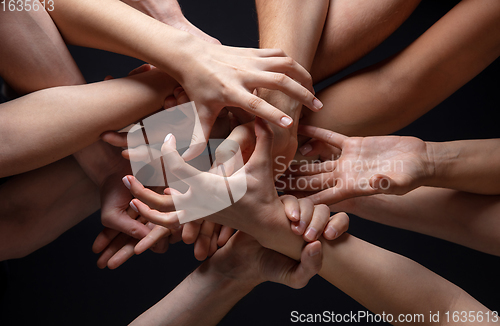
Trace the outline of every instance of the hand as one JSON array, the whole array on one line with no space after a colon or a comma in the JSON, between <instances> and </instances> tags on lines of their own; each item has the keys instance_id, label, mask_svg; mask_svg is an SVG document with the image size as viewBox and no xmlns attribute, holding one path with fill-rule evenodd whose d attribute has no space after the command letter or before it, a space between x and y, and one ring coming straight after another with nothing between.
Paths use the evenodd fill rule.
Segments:
<instances>
[{"instance_id":1,"label":"hand","mask_svg":"<svg viewBox=\"0 0 500 326\"><path fill-rule=\"evenodd\" d=\"M326 240L333 240L339 237L348 230L349 224L349 217L344 213L338 213L330 218L330 209L324 205L314 205L311 200L306 198L298 200L295 196L285 195L280 198L285 207L285 212L287 216L292 222L291 227L293 232L298 235L302 235L305 241L309 242L317 240L322 234Z\"/></svg>"},{"instance_id":2,"label":"hand","mask_svg":"<svg viewBox=\"0 0 500 326\"><path fill-rule=\"evenodd\" d=\"M139 216L138 221L145 224L158 239L160 239L150 244L149 236L140 241L145 243L138 246L139 240L131 237L123 233L116 233L113 229L106 228L99 234L94 243L93 251L100 254L96 265L101 269L107 267L110 269L116 269L136 254L141 253L149 248L156 253L165 253L168 249L169 245L177 242L181 240L181 236L182 228L177 230L171 230L154 225L143 218Z\"/></svg>"},{"instance_id":3,"label":"hand","mask_svg":"<svg viewBox=\"0 0 500 326\"><path fill-rule=\"evenodd\" d=\"M271 129L262 119L256 119L255 126L255 133L257 137L257 142L254 152L245 166L229 177L207 172L203 173L186 163L175 150L175 137L171 137L164 143L162 150L165 166L175 175L185 182L189 184L190 188L186 193L179 195L159 195L152 192L133 192L136 199L132 200L131 205L137 209L143 217L156 224L175 229L184 220L189 219L191 214L205 213L204 219L241 230L257 238L260 243L267 247L271 247L276 240L272 235L274 229L281 233L280 221L286 220L283 205L279 199L273 184L271 155L273 138ZM228 196L227 183L232 190L238 190L242 185L246 185L246 192L243 197L232 197L235 203L215 214L208 215L219 210L224 198ZM133 176L129 176L132 185L138 183ZM148 201L151 207L143 203Z\"/></svg>"},{"instance_id":4,"label":"hand","mask_svg":"<svg viewBox=\"0 0 500 326\"><path fill-rule=\"evenodd\" d=\"M433 174L425 142L417 138L411 137L388 136L372 137L349 137L330 131L310 126L299 126L299 133L314 139L300 148L302 154L308 156L320 155L324 162L320 163L310 163L290 168L290 173L277 182L277 186L288 191L315 192L308 197L315 203L333 204L352 197L372 195L379 193L402 195L424 184L425 180Z\"/></svg>"},{"instance_id":5,"label":"hand","mask_svg":"<svg viewBox=\"0 0 500 326\"><path fill-rule=\"evenodd\" d=\"M313 95L312 81L309 73L292 59L286 56L281 50L265 49L248 49L219 46L205 43L194 45L190 51L197 54L191 61L188 57L174 77L180 82L190 98L195 102L202 128L204 134L194 134L189 151L183 154L184 159L191 159L203 151L203 146L192 147L196 144L204 144L213 124L221 109L226 106L238 107L265 119L278 126L285 128L291 127L293 122L291 118L275 107L253 94L254 90L259 87L279 90L313 110L317 111L322 108L322 103Z\"/></svg>"},{"instance_id":6,"label":"hand","mask_svg":"<svg viewBox=\"0 0 500 326\"><path fill-rule=\"evenodd\" d=\"M322 264L322 256L321 243L317 240L306 245L302 251L300 263L273 250L262 247L256 239L245 233L239 231L233 235L227 244L205 263L227 277L254 286L266 281L280 283L297 289L306 286L310 279L320 271ZM204 268L203 264L200 268Z\"/></svg>"},{"instance_id":7,"label":"hand","mask_svg":"<svg viewBox=\"0 0 500 326\"><path fill-rule=\"evenodd\" d=\"M182 12L177 0L139 0L141 1L133 0L122 0L126 3L144 13L164 23L173 27L187 32L205 41L215 44L221 44L218 40L208 35L191 24L185 17Z\"/></svg>"}]
</instances>

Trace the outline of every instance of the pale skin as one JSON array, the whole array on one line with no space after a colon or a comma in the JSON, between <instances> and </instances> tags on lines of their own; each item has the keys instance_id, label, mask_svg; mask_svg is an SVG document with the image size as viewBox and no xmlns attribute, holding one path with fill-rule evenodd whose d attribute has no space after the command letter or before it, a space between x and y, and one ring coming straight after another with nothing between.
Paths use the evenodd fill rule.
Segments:
<instances>
[{"instance_id":1,"label":"pale skin","mask_svg":"<svg viewBox=\"0 0 500 326\"><path fill-rule=\"evenodd\" d=\"M39 193L39 200L35 200L41 212L35 214L30 210L22 209L22 214L17 205L7 205L2 214L3 228L7 235L31 232L30 225L58 226L39 234L20 238L34 240L21 242L11 241L3 246L7 250L2 257L9 257L9 250L16 257L26 254L51 241L67 229L99 208L93 199L99 197L99 188L108 183L114 173L129 173L128 169L123 169L122 159L116 150L98 139L99 134L108 128L104 125L102 130L92 130L91 125L100 125L84 115L90 113L99 119L104 117L97 106L91 109L76 106L76 110L72 111L65 98L55 98L40 106L38 101L63 92L67 89L77 90L71 87L50 89L46 91L36 92L45 88L83 84L84 79L69 53L58 31L46 11L1 12L0 37L4 46L2 55L6 60L1 61L0 70L4 79L19 96L29 93L28 101L24 98L18 99L16 103L37 103L29 107L24 107L17 111L12 102L2 105L0 112L3 124L2 151L11 155L5 157L7 166L2 166L3 176L36 168L73 153L80 166L72 159L66 158L55 164L65 176L59 179L51 164L26 174L36 181L30 186L19 187L16 183L24 184L25 177L21 175L13 177L0 190L7 202L35 202L31 199L33 191ZM126 216L127 204L131 198L127 197L124 202L124 212L127 219L123 219L104 197L103 222L129 234L136 229L137 236L145 236L150 230ZM67 199L59 210L52 208L51 203L67 196L68 189L76 189L77 184L82 188L70 192L77 198L88 199L88 208L82 203ZM67 134L75 131L74 126L81 123L89 128L82 135L89 138L83 141L77 134L71 139L57 136L59 131ZM106 124L122 119L120 110L109 110ZM81 178L83 170L97 187L89 187ZM38 189L41 185L38 178L54 186L44 190ZM127 112L136 111L136 116L141 116L145 109L128 107ZM150 86L151 90L160 100L162 92ZM129 193L120 182L120 174L117 190ZM121 95L114 90L106 87L100 91L115 91L115 100ZM18 158L21 152L23 161L14 163L10 158ZM42 154L42 147L50 146L50 153ZM102 100L113 100L113 94L107 94ZM45 130L41 124L46 123L54 128ZM123 126L134 121L124 117ZM155 100L142 98L138 101L144 103ZM67 112L56 119L52 119L60 112ZM153 78L146 78L150 84L156 83ZM89 91L85 96L91 99L93 94ZM16 139L16 135L22 136L22 140ZM76 100L83 104L91 102ZM70 91L70 97L77 94ZM70 112L75 112L74 117L70 116ZM65 124L61 128L57 123ZM13 248L8 244L16 244ZM30 132L32 137L26 137Z\"/></svg>"},{"instance_id":2,"label":"pale skin","mask_svg":"<svg viewBox=\"0 0 500 326\"><path fill-rule=\"evenodd\" d=\"M150 63L167 73L180 83L196 104L202 126L203 134L195 134L192 141L207 139L214 122L222 108L226 106L236 106L262 117L283 128L289 128L293 122L290 117L253 94L255 88L264 87L281 91L317 112L323 105L312 95L312 83L309 73L293 60L286 56L282 50L270 49L261 50L255 49L232 48L206 42L196 37L160 22L116 0L107 0L104 7L101 1L57 0L55 4L55 10L50 13L65 40L72 44L96 48L128 55ZM201 152L204 148L191 146L189 154L185 154L185 159L191 159Z\"/></svg>"},{"instance_id":3,"label":"pale skin","mask_svg":"<svg viewBox=\"0 0 500 326\"><path fill-rule=\"evenodd\" d=\"M164 298L132 322L131 325L184 325L188 326L197 325L216 325L229 311L236 303L260 283L267 281L278 282L294 288L300 288L306 285L311 277L315 275L321 268L321 244L317 241L309 244L302 250L300 263L269 249L264 248L254 239L250 236L241 232L237 232L224 247L217 251L213 257L206 261L192 273L171 292Z\"/></svg>"},{"instance_id":4,"label":"pale skin","mask_svg":"<svg viewBox=\"0 0 500 326\"><path fill-rule=\"evenodd\" d=\"M466 140L447 142L426 142L414 137L386 136L364 137L348 137L325 129L309 126L299 126L299 133L314 139L299 149L304 156L319 156L323 162L292 166L289 173L276 184L289 191L311 192L309 198L316 204L333 204L352 197L373 195L379 193L402 195L420 186L429 186L454 189L478 194L495 195L500 194L498 161L500 162L500 139L474 140Z\"/></svg>"},{"instance_id":5,"label":"pale skin","mask_svg":"<svg viewBox=\"0 0 500 326\"><path fill-rule=\"evenodd\" d=\"M353 63L378 45L396 29L409 15L421 0L404 1L390 0L380 2L354 1L319 1L257 0L256 5L259 21L260 48L267 48L280 47L291 57L311 72L314 82L318 82ZM291 160L298 143L295 124L293 128L286 130L274 129L276 137L275 143L274 156L283 156L286 163ZM299 104L283 94L268 90L260 90L259 95L297 120L302 112ZM246 130L235 130L232 136L243 147L244 143L240 141ZM284 172L276 166L277 174Z\"/></svg>"},{"instance_id":6,"label":"pale skin","mask_svg":"<svg viewBox=\"0 0 500 326\"><path fill-rule=\"evenodd\" d=\"M318 274L375 313L391 313L395 315L402 313L419 313L430 311L472 310L492 313L461 289L418 264L406 258L377 247L344 233L335 243L320 237L323 247L323 267ZM295 259L299 259L303 240L292 232L289 226L283 205L275 192L272 180L272 164L268 159L272 152L272 134L269 126L258 120L256 124L257 145L253 154L245 166L246 179L248 188L245 196L233 205L207 218L216 222L231 226L252 235L265 247L275 250ZM205 194L217 175L196 172L177 155L168 155L167 164L178 177L193 177L191 187L185 198L195 198L200 190ZM146 219L167 227L176 227L179 222L177 214L182 212L163 213L152 209L135 198L131 203ZM166 142L162 151L171 154L175 149L175 137ZM322 204L313 209L318 214L329 215L329 209ZM229 178L236 178L244 177L239 171ZM158 197L168 202L168 195ZM216 195L217 189L211 189L210 194Z\"/></svg>"}]
</instances>

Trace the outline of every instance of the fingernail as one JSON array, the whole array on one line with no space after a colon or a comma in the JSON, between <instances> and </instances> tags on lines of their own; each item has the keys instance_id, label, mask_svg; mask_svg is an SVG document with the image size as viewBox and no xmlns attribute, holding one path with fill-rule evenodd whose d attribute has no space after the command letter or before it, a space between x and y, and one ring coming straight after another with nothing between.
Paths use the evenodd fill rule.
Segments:
<instances>
[{"instance_id":1,"label":"fingernail","mask_svg":"<svg viewBox=\"0 0 500 326\"><path fill-rule=\"evenodd\" d=\"M134 201L130 201L129 206L130 204L130 206L134 211L138 213L139 212L137 208L133 202Z\"/></svg>"},{"instance_id":2,"label":"fingernail","mask_svg":"<svg viewBox=\"0 0 500 326\"><path fill-rule=\"evenodd\" d=\"M306 225L306 223L305 222L301 220L299 223L298 230L301 234L305 231Z\"/></svg>"},{"instance_id":3,"label":"fingernail","mask_svg":"<svg viewBox=\"0 0 500 326\"><path fill-rule=\"evenodd\" d=\"M299 212L297 210L293 210L295 211L292 211L291 216L294 220L298 220L299 218Z\"/></svg>"},{"instance_id":4,"label":"fingernail","mask_svg":"<svg viewBox=\"0 0 500 326\"><path fill-rule=\"evenodd\" d=\"M328 239L335 239L338 235L338 233L336 229L330 226L329 226L325 232L325 237Z\"/></svg>"},{"instance_id":5,"label":"fingernail","mask_svg":"<svg viewBox=\"0 0 500 326\"><path fill-rule=\"evenodd\" d=\"M131 188L131 184L127 176L126 176L122 178L122 181L126 187L130 190Z\"/></svg>"},{"instance_id":6,"label":"fingernail","mask_svg":"<svg viewBox=\"0 0 500 326\"><path fill-rule=\"evenodd\" d=\"M318 110L319 110L324 106L322 102L319 99L315 98L314 98L313 102L313 106Z\"/></svg>"},{"instance_id":7,"label":"fingernail","mask_svg":"<svg viewBox=\"0 0 500 326\"><path fill-rule=\"evenodd\" d=\"M310 144L306 144L300 148L299 151L301 154L305 156L306 155L310 152L312 151L312 146Z\"/></svg>"},{"instance_id":8,"label":"fingernail","mask_svg":"<svg viewBox=\"0 0 500 326\"><path fill-rule=\"evenodd\" d=\"M316 240L317 234L317 230L311 227L309 227L304 236L306 238L311 241Z\"/></svg>"},{"instance_id":9,"label":"fingernail","mask_svg":"<svg viewBox=\"0 0 500 326\"><path fill-rule=\"evenodd\" d=\"M172 133L170 133L165 137L164 142L165 142L169 141L172 137Z\"/></svg>"},{"instance_id":10,"label":"fingernail","mask_svg":"<svg viewBox=\"0 0 500 326\"><path fill-rule=\"evenodd\" d=\"M320 248L322 247L318 247L316 250L316 248L314 249L309 253L310 257L312 257L318 255L320 252Z\"/></svg>"},{"instance_id":11,"label":"fingernail","mask_svg":"<svg viewBox=\"0 0 500 326\"><path fill-rule=\"evenodd\" d=\"M291 125L293 122L294 121L290 118L286 116L282 117L280 121L282 125L286 127Z\"/></svg>"}]
</instances>

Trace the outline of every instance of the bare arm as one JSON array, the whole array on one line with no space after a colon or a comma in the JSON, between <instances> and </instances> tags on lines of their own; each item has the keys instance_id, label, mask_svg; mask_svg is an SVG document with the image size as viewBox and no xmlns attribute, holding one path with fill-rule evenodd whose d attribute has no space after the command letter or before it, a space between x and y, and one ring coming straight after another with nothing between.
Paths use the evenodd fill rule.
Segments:
<instances>
[{"instance_id":1,"label":"bare arm","mask_svg":"<svg viewBox=\"0 0 500 326\"><path fill-rule=\"evenodd\" d=\"M497 217L500 211L500 197L474 194L448 189L425 187L421 187L403 196L397 196L379 195L349 199L330 206L333 211L339 210L346 211L376 222L425 234L460 244L478 250L495 255L500 255L500 243L497 236L500 229L500 224Z\"/></svg>"},{"instance_id":2,"label":"bare arm","mask_svg":"<svg viewBox=\"0 0 500 326\"><path fill-rule=\"evenodd\" d=\"M167 95L172 94L177 83L166 75L156 70L130 77L87 85L77 86L58 87L39 91L3 104L0 109L1 125L0 137L3 141L0 148L1 156L2 176L15 174L48 164L73 153L97 141L101 133L108 130L117 130L161 108Z\"/></svg>"},{"instance_id":3,"label":"bare arm","mask_svg":"<svg viewBox=\"0 0 500 326\"><path fill-rule=\"evenodd\" d=\"M0 203L3 207L0 217L0 260L19 258L23 257L32 252L53 241L64 232L94 212L99 209L99 196L97 186L87 177L73 157L69 157L39 169L22 174L14 176L0 186Z\"/></svg>"},{"instance_id":4,"label":"bare arm","mask_svg":"<svg viewBox=\"0 0 500 326\"><path fill-rule=\"evenodd\" d=\"M259 21L260 48L281 48L291 57L309 71L311 68L321 36L328 11L329 1L325 0L316 1L286 0L257 0L256 5ZM297 122L291 130L280 130L274 127L275 137L274 155L284 155L286 163L293 158L293 152L297 146ZM259 96L274 105L297 121L301 114L301 105L286 95L266 89L259 89Z\"/></svg>"},{"instance_id":5,"label":"bare arm","mask_svg":"<svg viewBox=\"0 0 500 326\"><path fill-rule=\"evenodd\" d=\"M321 93L320 97L326 104L325 110L309 115L303 123L326 128L348 135L377 135L391 133L407 125L445 99L488 66L500 53L500 2L493 0L480 1L470 0L463 0L407 48L393 57L381 63L363 70L338 82Z\"/></svg>"},{"instance_id":6,"label":"bare arm","mask_svg":"<svg viewBox=\"0 0 500 326\"><path fill-rule=\"evenodd\" d=\"M320 238L324 251L323 267L318 274L375 313L390 313L395 316L408 313L424 314L430 311L470 310L488 312L489 310L459 288L411 260L360 240L347 233L334 242ZM269 160L272 150L272 138L270 128L258 120L256 126L257 144L254 152L244 168L246 175L239 171L227 178L229 185L244 177L247 183L247 193L233 205L205 218L221 224L233 227L252 235L264 246L298 260L304 243L302 239L291 231L283 205L277 197L272 179L272 164ZM164 161L171 171L191 184L191 189L179 198L184 201L195 199L199 203L208 190L212 198L220 198L220 193L228 189L219 189L215 186L207 190L207 185L214 185L224 178L208 173L201 173L185 163L175 151L175 137L170 137L163 146ZM150 209L140 201L135 199L131 202L144 218L167 227L175 227L179 225L179 216L175 213L162 213ZM151 195L171 210L175 211L171 196ZM325 216L329 216L330 210L324 205L313 207L314 211ZM194 197L197 192L199 197ZM431 324L428 320L425 324Z\"/></svg>"}]
</instances>

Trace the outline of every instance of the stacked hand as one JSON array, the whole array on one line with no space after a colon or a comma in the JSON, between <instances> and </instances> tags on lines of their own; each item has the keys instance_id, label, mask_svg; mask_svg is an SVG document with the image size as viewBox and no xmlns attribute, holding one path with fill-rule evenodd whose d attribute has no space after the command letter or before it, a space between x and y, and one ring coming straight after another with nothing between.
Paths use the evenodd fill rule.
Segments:
<instances>
[{"instance_id":1,"label":"stacked hand","mask_svg":"<svg viewBox=\"0 0 500 326\"><path fill-rule=\"evenodd\" d=\"M425 180L433 175L432 163L425 142L417 138L411 137L388 136L372 137L349 137L330 131L310 126L299 126L299 133L313 139L299 149L304 156L315 156L319 155L322 162L308 163L298 166L290 167L288 173L277 182L277 186L291 193L305 195L315 203L333 204L349 198L380 193L402 195L424 184Z\"/></svg>"}]
</instances>

